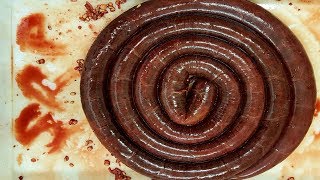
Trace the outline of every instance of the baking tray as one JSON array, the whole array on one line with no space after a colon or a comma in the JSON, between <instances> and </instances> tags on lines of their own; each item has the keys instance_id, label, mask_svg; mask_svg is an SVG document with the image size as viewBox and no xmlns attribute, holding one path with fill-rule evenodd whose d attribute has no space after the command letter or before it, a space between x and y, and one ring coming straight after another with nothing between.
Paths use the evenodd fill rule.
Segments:
<instances>
[{"instance_id":1,"label":"baking tray","mask_svg":"<svg viewBox=\"0 0 320 180\"><path fill-rule=\"evenodd\" d=\"M1 91L0 150L0 179L113 179L127 176L133 179L150 179L135 172L127 167L110 154L100 143L89 126L81 107L79 91L81 64L89 48L101 30L117 16L132 7L141 4L143 0L128 0L118 8L116 2L112 1L115 11L104 15L101 19L87 22L80 19L86 10L84 6L86 2L85 0L49 0L43 1L35 0L0 1L1 21L1 48L0 81L2 85ZM252 0L275 15L290 28L302 43L306 50L314 69L315 77L320 77L320 64L318 63L320 54L320 0ZM301 144L285 161L268 171L251 179L320 179L320 120L316 109L313 121L309 131ZM41 39L40 45L27 39L19 32L30 33ZM29 18L36 22L30 30L24 22ZM88 0L94 6L107 2L100 0ZM316 79L318 91L320 82Z\"/></svg>"}]
</instances>

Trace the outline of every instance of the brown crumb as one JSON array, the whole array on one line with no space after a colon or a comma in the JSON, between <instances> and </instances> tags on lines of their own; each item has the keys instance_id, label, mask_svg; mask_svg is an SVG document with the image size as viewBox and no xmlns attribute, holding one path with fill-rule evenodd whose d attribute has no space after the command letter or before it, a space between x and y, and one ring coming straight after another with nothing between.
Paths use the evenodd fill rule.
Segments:
<instances>
[{"instance_id":1,"label":"brown crumb","mask_svg":"<svg viewBox=\"0 0 320 180\"><path fill-rule=\"evenodd\" d=\"M291 2L289 4L290 6L293 5Z\"/></svg>"},{"instance_id":2,"label":"brown crumb","mask_svg":"<svg viewBox=\"0 0 320 180\"><path fill-rule=\"evenodd\" d=\"M80 71L78 72L82 72L84 67L84 59L79 59L75 62L77 62L77 66L73 69Z\"/></svg>"},{"instance_id":3,"label":"brown crumb","mask_svg":"<svg viewBox=\"0 0 320 180\"><path fill-rule=\"evenodd\" d=\"M77 0L69 0L72 2L77 2Z\"/></svg>"},{"instance_id":4,"label":"brown crumb","mask_svg":"<svg viewBox=\"0 0 320 180\"><path fill-rule=\"evenodd\" d=\"M85 5L86 11L83 15L78 18L83 21L88 22L91 20L97 20L103 17L104 15L108 13L108 8L110 12L112 12L116 11L116 10L113 3L111 2L110 2L107 4L99 4L94 8L92 4L87 1ZM126 2L126 0L116 0L116 2L115 2L119 9L120 9L121 5L122 4Z\"/></svg>"},{"instance_id":5,"label":"brown crumb","mask_svg":"<svg viewBox=\"0 0 320 180\"><path fill-rule=\"evenodd\" d=\"M110 173L114 174L115 176L115 180L131 180L131 177L126 175L126 173L120 169L118 168L112 169L109 167L108 169Z\"/></svg>"},{"instance_id":6,"label":"brown crumb","mask_svg":"<svg viewBox=\"0 0 320 180\"><path fill-rule=\"evenodd\" d=\"M40 59L36 61L38 64L44 64L45 63L45 59Z\"/></svg>"},{"instance_id":7,"label":"brown crumb","mask_svg":"<svg viewBox=\"0 0 320 180\"><path fill-rule=\"evenodd\" d=\"M74 101L70 101L70 104L74 104L76 102Z\"/></svg>"},{"instance_id":8,"label":"brown crumb","mask_svg":"<svg viewBox=\"0 0 320 180\"><path fill-rule=\"evenodd\" d=\"M67 100L64 101L65 104L70 102Z\"/></svg>"},{"instance_id":9,"label":"brown crumb","mask_svg":"<svg viewBox=\"0 0 320 180\"><path fill-rule=\"evenodd\" d=\"M76 92L71 92L70 94L71 96L75 96L76 94Z\"/></svg>"},{"instance_id":10,"label":"brown crumb","mask_svg":"<svg viewBox=\"0 0 320 180\"><path fill-rule=\"evenodd\" d=\"M70 167L74 167L74 164L73 163L69 163L69 165Z\"/></svg>"},{"instance_id":11,"label":"brown crumb","mask_svg":"<svg viewBox=\"0 0 320 180\"><path fill-rule=\"evenodd\" d=\"M117 5L118 9L121 9L121 4L127 3L126 2L126 0L116 0L115 3Z\"/></svg>"},{"instance_id":12,"label":"brown crumb","mask_svg":"<svg viewBox=\"0 0 320 180\"><path fill-rule=\"evenodd\" d=\"M74 119L72 119L69 121L69 125L76 125L78 122L78 120Z\"/></svg>"},{"instance_id":13,"label":"brown crumb","mask_svg":"<svg viewBox=\"0 0 320 180\"><path fill-rule=\"evenodd\" d=\"M28 151L31 149L27 148L27 152Z\"/></svg>"},{"instance_id":14,"label":"brown crumb","mask_svg":"<svg viewBox=\"0 0 320 180\"><path fill-rule=\"evenodd\" d=\"M93 143L93 141L91 140L86 140L85 146L87 146Z\"/></svg>"},{"instance_id":15,"label":"brown crumb","mask_svg":"<svg viewBox=\"0 0 320 180\"><path fill-rule=\"evenodd\" d=\"M108 160L104 160L104 164L105 166L109 166L110 165L110 161Z\"/></svg>"},{"instance_id":16,"label":"brown crumb","mask_svg":"<svg viewBox=\"0 0 320 180\"><path fill-rule=\"evenodd\" d=\"M65 156L64 159L65 163L66 162L69 160L69 156Z\"/></svg>"},{"instance_id":17,"label":"brown crumb","mask_svg":"<svg viewBox=\"0 0 320 180\"><path fill-rule=\"evenodd\" d=\"M87 149L88 151L92 151L93 150L93 146L88 146Z\"/></svg>"},{"instance_id":18,"label":"brown crumb","mask_svg":"<svg viewBox=\"0 0 320 180\"><path fill-rule=\"evenodd\" d=\"M294 177L290 177L286 180L295 180L295 178Z\"/></svg>"},{"instance_id":19,"label":"brown crumb","mask_svg":"<svg viewBox=\"0 0 320 180\"><path fill-rule=\"evenodd\" d=\"M13 145L13 148L17 147L15 146L17 145Z\"/></svg>"},{"instance_id":20,"label":"brown crumb","mask_svg":"<svg viewBox=\"0 0 320 180\"><path fill-rule=\"evenodd\" d=\"M78 26L78 29L82 29L82 26Z\"/></svg>"},{"instance_id":21,"label":"brown crumb","mask_svg":"<svg viewBox=\"0 0 320 180\"><path fill-rule=\"evenodd\" d=\"M48 29L51 30L52 30L52 29L51 25L48 25Z\"/></svg>"},{"instance_id":22,"label":"brown crumb","mask_svg":"<svg viewBox=\"0 0 320 180\"><path fill-rule=\"evenodd\" d=\"M59 35L62 35L62 32L59 32Z\"/></svg>"},{"instance_id":23,"label":"brown crumb","mask_svg":"<svg viewBox=\"0 0 320 180\"><path fill-rule=\"evenodd\" d=\"M19 180L23 180L23 176L19 176L19 178L18 176Z\"/></svg>"},{"instance_id":24,"label":"brown crumb","mask_svg":"<svg viewBox=\"0 0 320 180\"><path fill-rule=\"evenodd\" d=\"M36 162L38 160L34 158L33 159L32 157L31 162Z\"/></svg>"},{"instance_id":25,"label":"brown crumb","mask_svg":"<svg viewBox=\"0 0 320 180\"><path fill-rule=\"evenodd\" d=\"M89 11L91 13L95 13L94 10L94 9L91 3L87 1L86 0L86 4L84 5L88 12Z\"/></svg>"}]
</instances>

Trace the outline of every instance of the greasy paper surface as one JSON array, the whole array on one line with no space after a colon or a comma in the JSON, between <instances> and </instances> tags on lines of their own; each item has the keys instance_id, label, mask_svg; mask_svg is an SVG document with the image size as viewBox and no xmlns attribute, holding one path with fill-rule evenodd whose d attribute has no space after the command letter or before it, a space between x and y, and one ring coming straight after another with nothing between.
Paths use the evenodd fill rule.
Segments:
<instances>
[{"instance_id":1,"label":"greasy paper surface","mask_svg":"<svg viewBox=\"0 0 320 180\"><path fill-rule=\"evenodd\" d=\"M128 168L123 164L115 159L100 143L92 131L82 110L79 92L80 74L77 70L79 66L77 60L84 59L88 50L100 31L117 16L131 7L140 4L142 0L129 0L121 5L121 9L116 8L115 12L109 13L99 20L86 22L80 20L79 18L85 11L85 0L58 0L52 1L22 0L13 2L12 9L12 57L12 67L10 66L11 60L6 58L4 64L12 71L12 78L4 81L12 87L6 96L10 95L13 100L11 106L6 106L9 112L1 122L0 129L8 132L5 137L1 135L1 149L10 149L0 155L0 159L5 159L0 165L5 168L8 163L8 178L17 179L20 175L25 179L86 179L90 178L99 179L113 179L114 175L108 169L118 168L122 170L133 179L148 179ZM320 48L320 3L316 0L285 1L269 0L254 0L260 5L270 11L285 23L297 36L305 47L314 68L315 78L320 77L320 66L319 62ZM312 125L307 135L299 148L282 163L265 173L252 179L287 179L291 177L298 179L315 179L320 178L320 118L315 117ZM33 119L20 135L13 131L18 123L17 119L22 113L32 109L39 107L39 117ZM33 27L29 29L21 25L24 20L31 15L43 21L44 25ZM35 34L43 40L40 45L19 35L19 46L16 41L18 32ZM43 116L45 120L39 134L34 135L32 129L40 124ZM90 1L94 7L107 1L97 0L99 1ZM28 92L28 84L35 88ZM24 136L34 137L30 140ZM58 142L52 142L56 137ZM317 80L317 89L319 89L319 84ZM27 119L31 115L27 113Z\"/></svg>"}]
</instances>

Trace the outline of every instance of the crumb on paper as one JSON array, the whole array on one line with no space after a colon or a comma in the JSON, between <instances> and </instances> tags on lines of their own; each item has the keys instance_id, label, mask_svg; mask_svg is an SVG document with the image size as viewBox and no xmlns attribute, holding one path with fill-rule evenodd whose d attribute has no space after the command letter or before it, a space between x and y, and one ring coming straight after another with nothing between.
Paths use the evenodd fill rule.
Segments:
<instances>
[{"instance_id":1,"label":"crumb on paper","mask_svg":"<svg viewBox=\"0 0 320 180\"><path fill-rule=\"evenodd\" d=\"M105 166L109 166L110 165L110 161L108 160L104 160L104 164Z\"/></svg>"},{"instance_id":2,"label":"crumb on paper","mask_svg":"<svg viewBox=\"0 0 320 180\"><path fill-rule=\"evenodd\" d=\"M72 119L69 121L69 125L76 125L78 122L78 120L74 119Z\"/></svg>"},{"instance_id":3,"label":"crumb on paper","mask_svg":"<svg viewBox=\"0 0 320 180\"><path fill-rule=\"evenodd\" d=\"M36 162L38 160L36 158L32 158L31 161L32 162Z\"/></svg>"},{"instance_id":4,"label":"crumb on paper","mask_svg":"<svg viewBox=\"0 0 320 180\"><path fill-rule=\"evenodd\" d=\"M88 151L92 151L93 150L93 146L88 146L87 149Z\"/></svg>"},{"instance_id":5,"label":"crumb on paper","mask_svg":"<svg viewBox=\"0 0 320 180\"><path fill-rule=\"evenodd\" d=\"M86 142L85 146L87 146L94 143L93 142L92 140L86 140Z\"/></svg>"},{"instance_id":6,"label":"crumb on paper","mask_svg":"<svg viewBox=\"0 0 320 180\"><path fill-rule=\"evenodd\" d=\"M69 160L69 156L65 156L64 159L65 163L66 162Z\"/></svg>"},{"instance_id":7,"label":"crumb on paper","mask_svg":"<svg viewBox=\"0 0 320 180\"><path fill-rule=\"evenodd\" d=\"M101 18L106 14L110 12L115 12L116 10L116 6L115 8L114 3L110 2L105 4L98 4L94 9L94 7L90 2L86 1L85 5L86 11L84 14L79 17L80 20L88 22L91 20L97 20ZM123 4L127 1L125 0L116 0L116 2L115 3L118 9L121 9L121 4Z\"/></svg>"},{"instance_id":8,"label":"crumb on paper","mask_svg":"<svg viewBox=\"0 0 320 180\"><path fill-rule=\"evenodd\" d=\"M125 1L127 0L116 0L116 2L115 2L119 10L120 8L121 10L121 5L127 2Z\"/></svg>"},{"instance_id":9,"label":"crumb on paper","mask_svg":"<svg viewBox=\"0 0 320 180\"><path fill-rule=\"evenodd\" d=\"M78 71L81 72L82 72L84 67L84 59L79 59L75 62L77 62L77 66L73 69Z\"/></svg>"},{"instance_id":10,"label":"crumb on paper","mask_svg":"<svg viewBox=\"0 0 320 180\"><path fill-rule=\"evenodd\" d=\"M115 176L115 180L131 180L131 177L126 175L126 173L120 169L118 168L111 169L110 166L108 169L110 173L114 174Z\"/></svg>"},{"instance_id":11,"label":"crumb on paper","mask_svg":"<svg viewBox=\"0 0 320 180\"><path fill-rule=\"evenodd\" d=\"M39 64L44 64L45 63L45 59L40 59L36 61L38 65Z\"/></svg>"}]
</instances>

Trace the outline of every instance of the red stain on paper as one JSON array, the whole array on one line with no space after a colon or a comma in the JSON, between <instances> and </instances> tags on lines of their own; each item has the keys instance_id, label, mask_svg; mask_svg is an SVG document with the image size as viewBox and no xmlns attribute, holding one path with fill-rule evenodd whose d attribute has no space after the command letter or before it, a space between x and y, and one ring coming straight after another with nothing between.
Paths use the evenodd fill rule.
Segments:
<instances>
[{"instance_id":1,"label":"red stain on paper","mask_svg":"<svg viewBox=\"0 0 320 180\"><path fill-rule=\"evenodd\" d=\"M22 164L22 154L19 154L17 157L17 162L19 166Z\"/></svg>"},{"instance_id":2,"label":"red stain on paper","mask_svg":"<svg viewBox=\"0 0 320 180\"><path fill-rule=\"evenodd\" d=\"M19 46L20 44L20 50L24 52L30 52L38 54L45 55L53 56L62 55L66 54L65 50L66 46L64 45L47 39L45 35L45 18L44 14L40 13L35 13L23 18L17 28L17 37L16 41Z\"/></svg>"},{"instance_id":3,"label":"red stain on paper","mask_svg":"<svg viewBox=\"0 0 320 180\"><path fill-rule=\"evenodd\" d=\"M317 117L320 111L320 99L317 99L316 102L315 109L314 116Z\"/></svg>"},{"instance_id":4,"label":"red stain on paper","mask_svg":"<svg viewBox=\"0 0 320 180\"><path fill-rule=\"evenodd\" d=\"M42 104L55 109L62 110L61 104L56 100L56 96L71 79L72 78L78 75L75 73L63 74L54 80L55 88L54 90L43 84L43 80L47 80L47 76L37 67L31 65L27 65L22 71L18 73L16 77L16 81L24 96L30 99L36 99Z\"/></svg>"},{"instance_id":5,"label":"red stain on paper","mask_svg":"<svg viewBox=\"0 0 320 180\"><path fill-rule=\"evenodd\" d=\"M320 133L318 133L314 132L313 135L314 135L314 139L315 141L320 140Z\"/></svg>"},{"instance_id":6,"label":"red stain on paper","mask_svg":"<svg viewBox=\"0 0 320 180\"><path fill-rule=\"evenodd\" d=\"M34 140L41 134L45 132L49 132L53 136L53 140L48 144L46 146L50 148L49 153L52 153L57 151L64 145L67 138L69 134L65 128L63 127L63 123L60 121L55 121L53 118L51 113L48 113L42 116L40 110L40 105L35 103L29 105L22 110L19 116L15 121L14 128L15 136L18 142L25 146L31 145Z\"/></svg>"}]
</instances>

